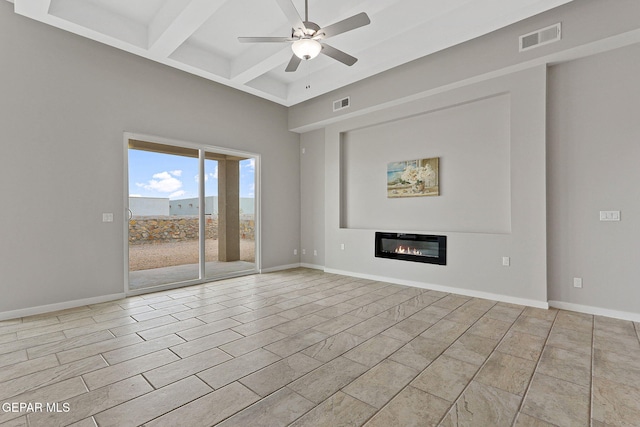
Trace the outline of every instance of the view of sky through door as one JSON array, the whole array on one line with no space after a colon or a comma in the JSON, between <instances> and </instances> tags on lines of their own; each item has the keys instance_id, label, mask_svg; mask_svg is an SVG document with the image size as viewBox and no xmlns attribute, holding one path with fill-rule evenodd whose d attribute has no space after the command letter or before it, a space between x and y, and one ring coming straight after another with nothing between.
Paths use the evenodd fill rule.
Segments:
<instances>
[{"instance_id":1,"label":"view of sky through door","mask_svg":"<svg viewBox=\"0 0 640 427\"><path fill-rule=\"evenodd\" d=\"M255 270L255 158L238 157L212 152L203 152L197 149L130 140L128 154L128 186L129 214L128 231L129 263L129 289L138 289L181 282L214 278ZM200 177L204 177L204 199L199 198ZM219 171L220 161L223 165L234 164L235 171L229 176L229 165ZM202 175L200 171L200 153L205 156ZM219 197L220 187L224 190L225 197ZM240 256L236 251L239 244ZM205 210L200 211L201 204Z\"/></svg>"},{"instance_id":2,"label":"view of sky through door","mask_svg":"<svg viewBox=\"0 0 640 427\"><path fill-rule=\"evenodd\" d=\"M198 198L198 164L187 157L173 156L166 156L165 154L139 150L129 150L129 163L137 166L129 170L129 197L146 197L169 198L170 200L194 198ZM248 159L240 162L240 198L255 198L255 159ZM218 196L217 169L213 171L207 171L205 178L207 184L205 188L205 196Z\"/></svg>"}]
</instances>

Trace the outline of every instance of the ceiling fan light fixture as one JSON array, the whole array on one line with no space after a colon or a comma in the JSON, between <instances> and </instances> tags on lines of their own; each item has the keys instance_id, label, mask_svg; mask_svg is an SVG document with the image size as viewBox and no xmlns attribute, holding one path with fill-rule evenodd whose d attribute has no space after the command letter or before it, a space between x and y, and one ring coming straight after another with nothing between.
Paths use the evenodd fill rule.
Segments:
<instances>
[{"instance_id":1,"label":"ceiling fan light fixture","mask_svg":"<svg viewBox=\"0 0 640 427\"><path fill-rule=\"evenodd\" d=\"M322 49L322 45L316 40L308 38L303 38L296 41L292 44L292 49L294 53L298 58L306 60L312 59L318 56Z\"/></svg>"}]
</instances>

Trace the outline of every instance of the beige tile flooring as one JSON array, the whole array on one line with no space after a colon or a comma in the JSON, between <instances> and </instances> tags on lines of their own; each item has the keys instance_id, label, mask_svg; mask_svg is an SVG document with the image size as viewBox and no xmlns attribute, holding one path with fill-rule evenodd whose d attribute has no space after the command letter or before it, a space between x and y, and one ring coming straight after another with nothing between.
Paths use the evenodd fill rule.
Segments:
<instances>
[{"instance_id":1,"label":"beige tile flooring","mask_svg":"<svg viewBox=\"0 0 640 427\"><path fill-rule=\"evenodd\" d=\"M559 310L544 310L302 269L232 279L0 323L0 426L214 426L385 426L640 426L640 324ZM43 411L11 412L5 403L43 403ZM59 403L58 411L46 411L46 403Z\"/></svg>"}]
</instances>

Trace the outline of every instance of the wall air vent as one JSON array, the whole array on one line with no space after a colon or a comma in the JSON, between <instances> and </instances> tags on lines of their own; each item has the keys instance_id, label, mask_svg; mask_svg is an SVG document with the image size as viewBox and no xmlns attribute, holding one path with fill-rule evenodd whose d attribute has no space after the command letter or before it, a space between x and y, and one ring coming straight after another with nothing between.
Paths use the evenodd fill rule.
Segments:
<instances>
[{"instance_id":1,"label":"wall air vent","mask_svg":"<svg viewBox=\"0 0 640 427\"><path fill-rule=\"evenodd\" d=\"M335 112L349 107L350 105L350 97L346 97L344 98L333 102L333 112Z\"/></svg>"},{"instance_id":2,"label":"wall air vent","mask_svg":"<svg viewBox=\"0 0 640 427\"><path fill-rule=\"evenodd\" d=\"M521 52L544 45L561 40L561 23L558 23L551 26L523 35L519 37L519 51Z\"/></svg>"}]
</instances>

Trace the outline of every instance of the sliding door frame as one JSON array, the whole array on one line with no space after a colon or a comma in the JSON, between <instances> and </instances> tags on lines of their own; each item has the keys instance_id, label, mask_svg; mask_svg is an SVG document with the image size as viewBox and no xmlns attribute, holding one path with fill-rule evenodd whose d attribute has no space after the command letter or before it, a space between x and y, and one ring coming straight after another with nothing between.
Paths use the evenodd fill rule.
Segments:
<instances>
[{"instance_id":1,"label":"sliding door frame","mask_svg":"<svg viewBox=\"0 0 640 427\"><path fill-rule=\"evenodd\" d=\"M166 138L157 136L127 132L123 133L123 148L124 180L123 195L124 207L123 211L124 219L123 235L124 239L124 291L127 296L131 296L161 291L220 280L227 278L256 274L261 271L261 172L261 158L260 154L242 151L216 146ZM129 288L129 167L129 140L136 140L190 149L196 149L199 153L199 185L198 189L199 197L199 278L180 282L160 285L147 288L131 290ZM212 278L205 278L205 261L203 257L205 242L205 205L204 201L205 185L204 174L205 156L207 152L231 156L251 158L255 159L255 266L253 270L227 274Z\"/></svg>"}]
</instances>

